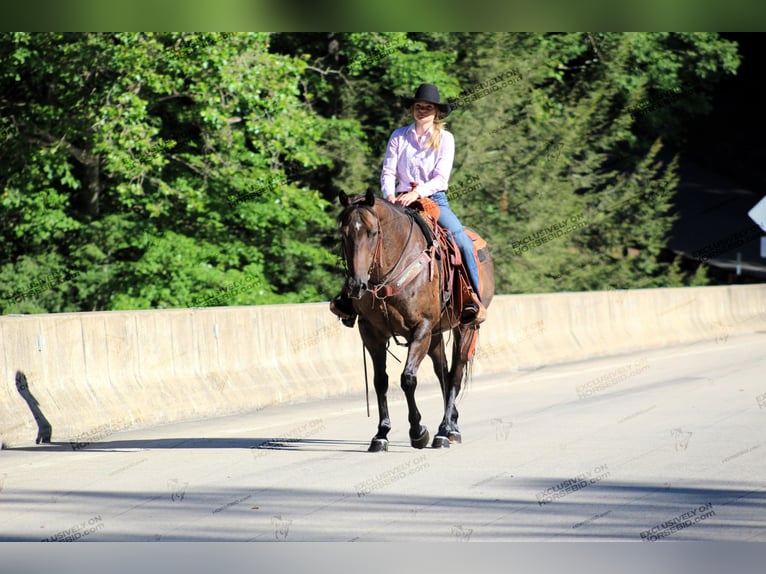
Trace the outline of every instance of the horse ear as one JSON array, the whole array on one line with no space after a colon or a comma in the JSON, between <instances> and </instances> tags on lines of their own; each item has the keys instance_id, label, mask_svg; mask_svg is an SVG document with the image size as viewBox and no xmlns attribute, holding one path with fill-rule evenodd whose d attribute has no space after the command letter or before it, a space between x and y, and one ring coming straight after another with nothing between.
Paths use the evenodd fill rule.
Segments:
<instances>
[{"instance_id":1,"label":"horse ear","mask_svg":"<svg viewBox=\"0 0 766 574\"><path fill-rule=\"evenodd\" d=\"M341 190L340 192L339 190L339 200L341 204L344 208L349 206L349 199L347 194Z\"/></svg>"},{"instance_id":2,"label":"horse ear","mask_svg":"<svg viewBox=\"0 0 766 574\"><path fill-rule=\"evenodd\" d=\"M373 206L375 202L375 197L374 193L372 189L368 189L368 190L365 196L364 203L364 204L369 206Z\"/></svg>"}]
</instances>

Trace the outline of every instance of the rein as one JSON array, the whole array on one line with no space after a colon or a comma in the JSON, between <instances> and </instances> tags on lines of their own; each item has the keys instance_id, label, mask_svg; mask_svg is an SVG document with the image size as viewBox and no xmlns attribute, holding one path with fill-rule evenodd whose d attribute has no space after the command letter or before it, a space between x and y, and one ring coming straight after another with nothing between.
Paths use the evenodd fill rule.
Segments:
<instances>
[{"instance_id":1,"label":"rein","mask_svg":"<svg viewBox=\"0 0 766 574\"><path fill-rule=\"evenodd\" d=\"M383 235L379 216L373 209L369 208L375 216L378 232L375 248L367 272L373 286L370 291L374 298L382 301L402 290L417 274L424 264L433 260L434 246L426 248L406 269L396 272L404 259L413 236L415 224L413 217L408 216L410 224L407 239L395 264L388 273L383 273L382 249ZM382 274L382 278L372 282L372 276ZM433 276L433 267L430 274ZM348 265L346 270L348 274Z\"/></svg>"},{"instance_id":2,"label":"rein","mask_svg":"<svg viewBox=\"0 0 766 574\"><path fill-rule=\"evenodd\" d=\"M383 280L376 283L375 287L371 291L373 295L376 299L383 300L393 293L384 293L382 297L379 295L381 291L386 291L394 273L401 263L412 238L414 227L414 221L410 217L410 227L407 239L398 259L390 271L384 275ZM377 217L378 229L379 230L376 247L370 267L369 273L372 278L372 271L377 259L378 269L382 271L382 252L381 247L383 239L380 224L380 219Z\"/></svg>"},{"instance_id":3,"label":"rein","mask_svg":"<svg viewBox=\"0 0 766 574\"><path fill-rule=\"evenodd\" d=\"M389 272L385 273L381 280L374 282L374 287L369 291L373 297L381 302L383 312L388 322L388 314L385 299L401 291L409 282L415 278L424 265L433 262L435 245L431 245L421 252L413 263L401 271L396 272L403 260L412 239L415 223L414 218L408 215L410 223L407 239L396 262ZM371 261L367 271L371 285L374 271L382 272L383 268L382 252L383 234L379 215L374 209L370 209L374 214L378 228L377 240ZM365 347L364 342L362 350L365 379L365 390L368 418L370 417L369 396L369 385ZM407 343L400 343L389 326L392 336L397 345L407 346ZM400 360L388 349L388 343L385 350L398 361ZM432 279L434 270L431 264L430 273ZM348 275L348 265L346 271Z\"/></svg>"}]
</instances>

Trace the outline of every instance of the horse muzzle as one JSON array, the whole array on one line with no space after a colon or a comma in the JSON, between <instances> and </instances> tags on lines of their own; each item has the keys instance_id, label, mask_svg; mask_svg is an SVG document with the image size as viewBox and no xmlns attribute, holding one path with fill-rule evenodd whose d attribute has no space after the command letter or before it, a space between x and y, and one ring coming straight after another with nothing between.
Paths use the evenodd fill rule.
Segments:
<instances>
[{"instance_id":1,"label":"horse muzzle","mask_svg":"<svg viewBox=\"0 0 766 574\"><path fill-rule=\"evenodd\" d=\"M360 299L368 290L368 284L367 279L361 280L353 277L349 277L348 280L347 285L349 296L354 299Z\"/></svg>"}]
</instances>

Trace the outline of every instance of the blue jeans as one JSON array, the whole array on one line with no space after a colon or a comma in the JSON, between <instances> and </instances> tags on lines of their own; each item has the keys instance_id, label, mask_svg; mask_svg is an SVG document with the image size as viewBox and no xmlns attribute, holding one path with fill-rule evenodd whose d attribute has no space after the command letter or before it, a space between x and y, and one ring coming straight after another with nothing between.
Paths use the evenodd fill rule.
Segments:
<instances>
[{"instance_id":1,"label":"blue jeans","mask_svg":"<svg viewBox=\"0 0 766 574\"><path fill-rule=\"evenodd\" d=\"M461 223L458 218L451 209L445 192L438 192L429 197L440 207L440 213L438 222L441 226L450 230L460 250L464 264L468 273L470 281L477 296L481 299L481 294L479 290L479 279L478 264L474 255L473 242L464 231Z\"/></svg>"}]
</instances>

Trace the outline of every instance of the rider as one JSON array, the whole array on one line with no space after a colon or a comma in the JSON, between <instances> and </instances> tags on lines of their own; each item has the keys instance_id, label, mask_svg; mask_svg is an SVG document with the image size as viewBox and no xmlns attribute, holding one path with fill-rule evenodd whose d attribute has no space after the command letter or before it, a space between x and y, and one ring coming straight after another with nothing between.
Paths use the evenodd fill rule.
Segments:
<instances>
[{"instance_id":1,"label":"rider","mask_svg":"<svg viewBox=\"0 0 766 574\"><path fill-rule=\"evenodd\" d=\"M463 261L473 288L471 299L464 304L461 314L461 323L479 325L486 317L486 310L480 299L478 263L474 254L472 240L466 235L458 218L450 208L446 194L450 174L454 158L454 136L444 128L442 121L451 112L451 104L441 102L437 86L430 84L420 84L413 98L402 98L402 102L416 121L409 125L395 130L390 137L384 158L381 176L382 193L385 199L406 207L421 198L428 197L438 205L440 213L437 223L450 230L461 252ZM345 325L352 327L356 317L351 303L344 290L330 304L331 311L340 317Z\"/></svg>"}]
</instances>

